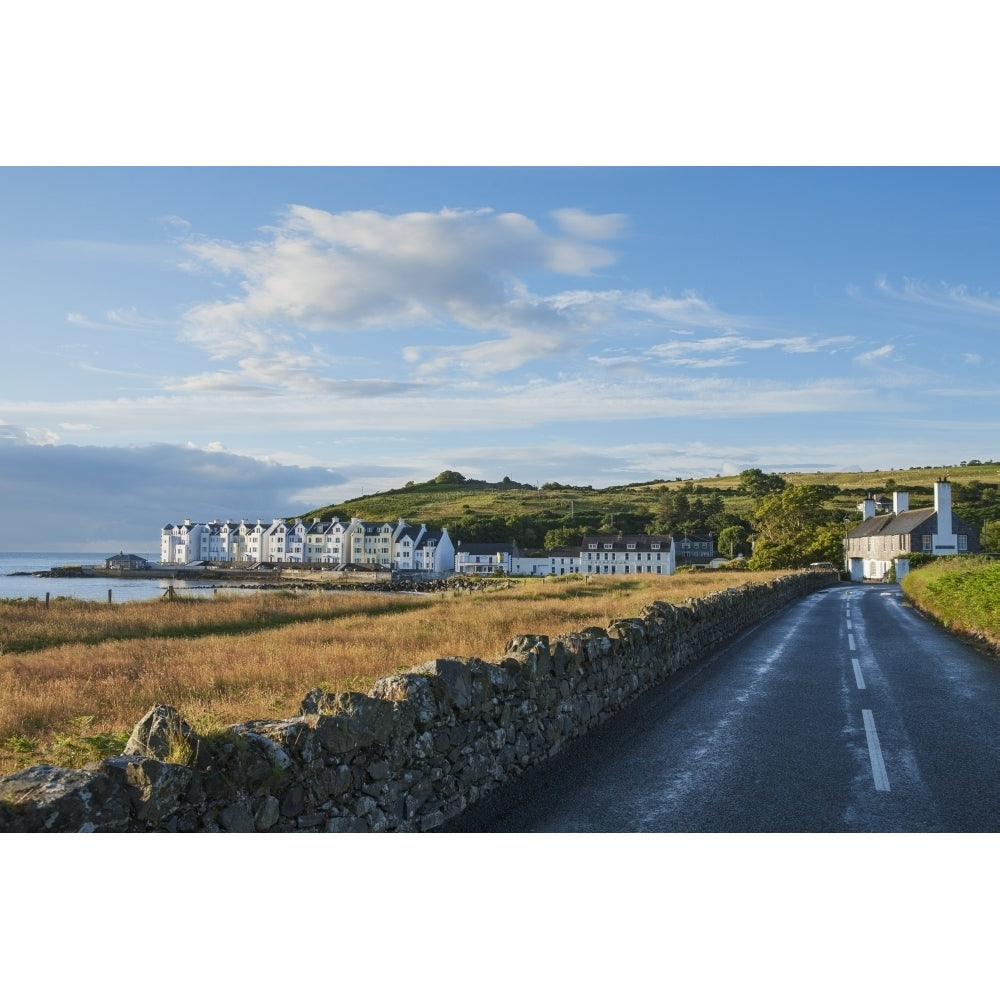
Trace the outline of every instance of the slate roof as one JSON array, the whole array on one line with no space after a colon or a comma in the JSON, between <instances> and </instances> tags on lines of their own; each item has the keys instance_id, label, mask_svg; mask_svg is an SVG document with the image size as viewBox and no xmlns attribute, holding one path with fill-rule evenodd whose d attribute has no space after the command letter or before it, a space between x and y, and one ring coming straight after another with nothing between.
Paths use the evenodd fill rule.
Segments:
<instances>
[{"instance_id":1,"label":"slate roof","mask_svg":"<svg viewBox=\"0 0 1000 1000\"><path fill-rule=\"evenodd\" d=\"M589 551L591 545L597 545L597 551L628 551L630 546L636 551L650 551L655 544L661 551L669 551L672 543L671 537L667 535L625 535L619 536L589 535L584 537L581 546L581 551Z\"/></svg>"},{"instance_id":2,"label":"slate roof","mask_svg":"<svg viewBox=\"0 0 1000 1000\"><path fill-rule=\"evenodd\" d=\"M936 510L932 507L907 511L899 514L888 514L872 517L851 529L847 534L847 538L856 538L878 536L910 535L918 531L934 534L937 529ZM975 529L952 511L952 530L957 534L975 534Z\"/></svg>"},{"instance_id":3,"label":"slate roof","mask_svg":"<svg viewBox=\"0 0 1000 1000\"><path fill-rule=\"evenodd\" d=\"M475 543L461 542L456 548L456 552L475 555L489 555L494 556L501 553L514 554L516 547L513 542L503 543Z\"/></svg>"}]
</instances>

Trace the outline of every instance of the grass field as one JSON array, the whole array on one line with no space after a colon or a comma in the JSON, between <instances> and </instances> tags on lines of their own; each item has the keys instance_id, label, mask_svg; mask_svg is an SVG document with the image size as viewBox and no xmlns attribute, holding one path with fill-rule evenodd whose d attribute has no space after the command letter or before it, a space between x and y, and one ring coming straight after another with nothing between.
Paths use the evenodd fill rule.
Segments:
<instances>
[{"instance_id":1,"label":"grass field","mask_svg":"<svg viewBox=\"0 0 1000 1000\"><path fill-rule=\"evenodd\" d=\"M907 574L901 584L903 591L912 602L946 627L983 643L995 652L1000 652L1000 561L969 556L938 559Z\"/></svg>"},{"instance_id":2,"label":"grass field","mask_svg":"<svg viewBox=\"0 0 1000 1000\"><path fill-rule=\"evenodd\" d=\"M515 582L508 590L427 597L319 592L272 592L207 600L134 602L110 607L102 602L56 601L47 609L39 602L2 602L0 610L0 774L42 762L74 767L120 753L133 726L155 702L173 705L203 734L251 718L283 718L297 715L302 696L311 689L367 691L377 678L442 655L499 657L510 637L524 633L554 635L635 615L653 599L679 604L687 598L782 575L782 573L680 574L670 577L594 578L588 583L577 577Z\"/></svg>"}]
</instances>

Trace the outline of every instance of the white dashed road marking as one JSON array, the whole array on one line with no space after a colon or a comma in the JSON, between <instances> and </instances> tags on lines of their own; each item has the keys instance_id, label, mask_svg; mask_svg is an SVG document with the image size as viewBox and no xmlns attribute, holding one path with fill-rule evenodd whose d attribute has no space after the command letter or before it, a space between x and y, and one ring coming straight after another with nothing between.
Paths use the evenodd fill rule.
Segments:
<instances>
[{"instance_id":1,"label":"white dashed road marking","mask_svg":"<svg viewBox=\"0 0 1000 1000\"><path fill-rule=\"evenodd\" d=\"M852 658L852 663L854 671L857 687L860 691L865 689L865 685L859 660L856 658Z\"/></svg>"},{"instance_id":2,"label":"white dashed road marking","mask_svg":"<svg viewBox=\"0 0 1000 1000\"><path fill-rule=\"evenodd\" d=\"M889 792L890 788L872 711L868 709L862 711L874 782L876 790Z\"/></svg>"}]
</instances>

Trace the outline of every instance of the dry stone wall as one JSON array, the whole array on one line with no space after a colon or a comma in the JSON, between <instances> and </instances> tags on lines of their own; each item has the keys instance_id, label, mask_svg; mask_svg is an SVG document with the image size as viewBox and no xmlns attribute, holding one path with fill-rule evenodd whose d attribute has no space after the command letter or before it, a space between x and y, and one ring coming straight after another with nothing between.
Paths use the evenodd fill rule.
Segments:
<instances>
[{"instance_id":1,"label":"dry stone wall","mask_svg":"<svg viewBox=\"0 0 1000 1000\"><path fill-rule=\"evenodd\" d=\"M816 571L794 574L763 585L746 585L677 606L654 601L636 617L562 636L523 635L511 639L500 661L463 658L436 658L406 672L380 678L368 694L310 691L303 700L300 715L290 719L246 721L210 738L200 737L172 707L157 705L137 724L123 755L79 771L39 765L0 779L0 831L102 831L363 832L435 830L505 783L558 753L566 744L611 717L633 699L791 601L838 581L836 572Z\"/></svg>"}]
</instances>

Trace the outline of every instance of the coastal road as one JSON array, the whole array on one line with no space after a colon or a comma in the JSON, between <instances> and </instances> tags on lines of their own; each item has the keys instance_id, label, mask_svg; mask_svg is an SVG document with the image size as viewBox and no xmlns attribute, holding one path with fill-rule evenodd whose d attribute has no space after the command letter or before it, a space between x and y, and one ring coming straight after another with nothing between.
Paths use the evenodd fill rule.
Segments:
<instances>
[{"instance_id":1,"label":"coastal road","mask_svg":"<svg viewBox=\"0 0 1000 1000\"><path fill-rule=\"evenodd\" d=\"M841 585L807 597L766 620L702 662L679 673L531 774L459 816L447 829L505 832L821 832L1000 831L1000 666L926 621L904 603L898 585Z\"/></svg>"}]
</instances>

